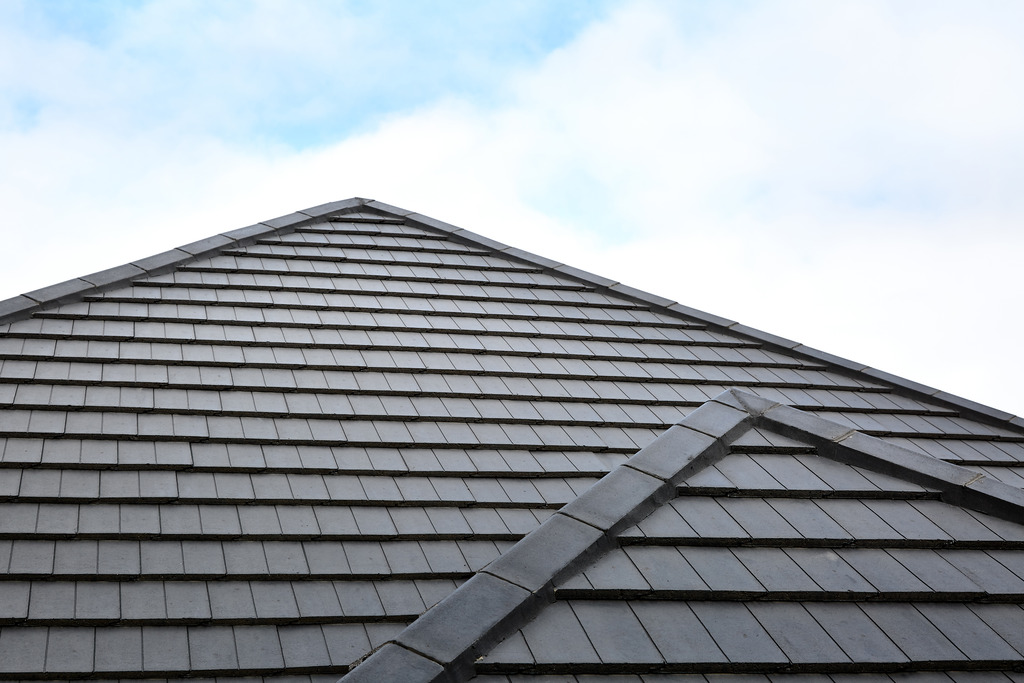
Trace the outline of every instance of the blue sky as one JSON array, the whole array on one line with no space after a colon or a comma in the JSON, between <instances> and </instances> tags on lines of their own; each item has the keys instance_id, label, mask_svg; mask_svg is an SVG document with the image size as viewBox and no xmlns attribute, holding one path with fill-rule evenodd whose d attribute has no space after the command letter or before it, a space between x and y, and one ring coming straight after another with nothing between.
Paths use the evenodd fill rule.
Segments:
<instances>
[{"instance_id":1,"label":"blue sky","mask_svg":"<svg viewBox=\"0 0 1024 683\"><path fill-rule=\"evenodd\" d=\"M642 0L587 2L199 2L62 2L0 1L0 232L8 258L0 277L2 298L305 207L358 194L406 207L683 302L1012 412L1023 413L1020 306L1024 208L1024 2L904 0L697 2Z\"/></svg>"}]
</instances>

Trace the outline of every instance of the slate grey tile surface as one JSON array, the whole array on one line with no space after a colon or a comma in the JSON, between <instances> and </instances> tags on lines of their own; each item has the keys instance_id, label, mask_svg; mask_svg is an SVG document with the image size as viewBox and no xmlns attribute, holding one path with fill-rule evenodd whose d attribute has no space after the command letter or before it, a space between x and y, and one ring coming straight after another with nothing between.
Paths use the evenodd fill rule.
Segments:
<instances>
[{"instance_id":1,"label":"slate grey tile surface","mask_svg":"<svg viewBox=\"0 0 1024 683\"><path fill-rule=\"evenodd\" d=\"M215 680L332 681L667 428L727 387L735 386L806 410L1020 486L1024 438L1020 430L967 418L945 403L902 394L892 386L624 296L634 290L609 290L535 263L369 210L273 233L260 225L261 239L61 305L0 325L0 670L7 677L180 680L189 673ZM711 667L708 680L818 680L821 674L741 674L729 668L753 663L826 667L851 661L898 667L935 657L980 663L1024 658L1018 633L1024 532L1019 525L949 505L919 485L822 458L809 444L760 430L739 439L728 456L683 485L683 494L622 535L621 543L558 588L565 595L485 659L496 681L691 681L683 667Z\"/></svg>"}]
</instances>

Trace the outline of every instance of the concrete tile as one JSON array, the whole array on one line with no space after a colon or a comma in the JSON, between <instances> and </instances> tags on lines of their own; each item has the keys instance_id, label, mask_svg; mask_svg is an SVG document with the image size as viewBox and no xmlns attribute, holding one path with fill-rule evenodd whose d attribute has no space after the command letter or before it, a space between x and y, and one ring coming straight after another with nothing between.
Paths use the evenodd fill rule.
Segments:
<instances>
[{"instance_id":1,"label":"concrete tile","mask_svg":"<svg viewBox=\"0 0 1024 683\"><path fill-rule=\"evenodd\" d=\"M589 559L588 555L604 537L601 531L591 526L565 516L555 514L508 552L487 567L488 572L532 591L538 590L549 582L576 570Z\"/></svg>"},{"instance_id":2,"label":"concrete tile","mask_svg":"<svg viewBox=\"0 0 1024 683\"><path fill-rule=\"evenodd\" d=\"M75 584L71 582L33 582L29 604L28 615L30 620L69 620L74 617L75 605Z\"/></svg>"},{"instance_id":3,"label":"concrete tile","mask_svg":"<svg viewBox=\"0 0 1024 683\"><path fill-rule=\"evenodd\" d=\"M124 582L120 584L121 619L136 621L146 620L150 621L163 620L167 618L163 583L158 581L138 581L134 582Z\"/></svg>"},{"instance_id":4,"label":"concrete tile","mask_svg":"<svg viewBox=\"0 0 1024 683\"><path fill-rule=\"evenodd\" d=\"M845 593L858 593L868 595L875 594L875 588L839 556L835 550L827 548L788 548L783 551L809 576L824 590Z\"/></svg>"},{"instance_id":5,"label":"concrete tile","mask_svg":"<svg viewBox=\"0 0 1024 683\"><path fill-rule=\"evenodd\" d=\"M215 671L235 669L240 665L236 655L233 629L229 626L189 626L188 631L188 639L190 662L190 670L199 672L204 671Z\"/></svg>"},{"instance_id":6,"label":"concrete tile","mask_svg":"<svg viewBox=\"0 0 1024 683\"><path fill-rule=\"evenodd\" d=\"M788 658L775 644L770 636L758 622L743 603L723 602L690 602L690 607L730 662L757 662L762 663L787 662Z\"/></svg>"},{"instance_id":7,"label":"concrete tile","mask_svg":"<svg viewBox=\"0 0 1024 683\"><path fill-rule=\"evenodd\" d=\"M145 671L159 672L170 671L189 671L189 645L188 632L185 627L145 626L142 629L142 666Z\"/></svg>"},{"instance_id":8,"label":"concrete tile","mask_svg":"<svg viewBox=\"0 0 1024 683\"><path fill-rule=\"evenodd\" d=\"M665 660L627 603L622 601L608 601L572 600L570 604L591 643L604 663L659 663Z\"/></svg>"},{"instance_id":9,"label":"concrete tile","mask_svg":"<svg viewBox=\"0 0 1024 683\"><path fill-rule=\"evenodd\" d=\"M545 608L531 621L522 628L522 632L529 648L538 663L551 664L597 664L601 659L591 643L568 602L557 602Z\"/></svg>"},{"instance_id":10,"label":"concrete tile","mask_svg":"<svg viewBox=\"0 0 1024 683\"><path fill-rule=\"evenodd\" d=\"M864 548L855 549L838 549L837 554L882 593L898 596L908 593L928 592L930 589L911 572L882 549Z\"/></svg>"},{"instance_id":11,"label":"concrete tile","mask_svg":"<svg viewBox=\"0 0 1024 683\"><path fill-rule=\"evenodd\" d=\"M335 665L349 665L368 654L373 649L363 624L326 624L321 626L331 661Z\"/></svg>"},{"instance_id":12,"label":"concrete tile","mask_svg":"<svg viewBox=\"0 0 1024 683\"><path fill-rule=\"evenodd\" d=\"M244 665L253 669L272 669L284 667L284 660L276 627L265 625L240 625L233 627L234 645L238 658Z\"/></svg>"},{"instance_id":13,"label":"concrete tile","mask_svg":"<svg viewBox=\"0 0 1024 683\"><path fill-rule=\"evenodd\" d=\"M655 591L708 591L708 586L674 546L626 546L625 553Z\"/></svg>"},{"instance_id":14,"label":"concrete tile","mask_svg":"<svg viewBox=\"0 0 1024 683\"><path fill-rule=\"evenodd\" d=\"M43 627L15 627L7 626L0 628L0 672L13 673L29 673L45 671L44 667L48 629Z\"/></svg>"},{"instance_id":15,"label":"concrete tile","mask_svg":"<svg viewBox=\"0 0 1024 683\"><path fill-rule=\"evenodd\" d=\"M331 582L327 581L304 581L291 583L300 616L305 619L315 618L336 618L343 613L336 593ZM258 588L258 585L254 584L254 588Z\"/></svg>"},{"instance_id":16,"label":"concrete tile","mask_svg":"<svg viewBox=\"0 0 1024 683\"><path fill-rule=\"evenodd\" d=\"M685 602L671 601L631 601L630 606L666 661L671 662L726 662L726 658L704 626Z\"/></svg>"},{"instance_id":17,"label":"concrete tile","mask_svg":"<svg viewBox=\"0 0 1024 683\"><path fill-rule=\"evenodd\" d=\"M293 626L279 627L278 631L286 667L324 667L332 665L323 633L318 625L302 626Z\"/></svg>"},{"instance_id":18,"label":"concrete tile","mask_svg":"<svg viewBox=\"0 0 1024 683\"><path fill-rule=\"evenodd\" d=\"M164 591L166 599L167 619L194 620L211 619L210 601L205 582L197 581L169 581L164 584Z\"/></svg>"},{"instance_id":19,"label":"concrete tile","mask_svg":"<svg viewBox=\"0 0 1024 683\"><path fill-rule=\"evenodd\" d=\"M679 553L711 590L733 594L758 594L763 592L764 588L736 557L726 548L694 547L679 547Z\"/></svg>"},{"instance_id":20,"label":"concrete tile","mask_svg":"<svg viewBox=\"0 0 1024 683\"><path fill-rule=\"evenodd\" d=\"M585 493L561 509L561 513L577 519L603 530L629 526L646 516L657 506L672 497L674 490L671 484L628 467L619 467L601 479Z\"/></svg>"},{"instance_id":21,"label":"concrete tile","mask_svg":"<svg viewBox=\"0 0 1024 683\"><path fill-rule=\"evenodd\" d=\"M648 591L651 587L631 558L623 549L617 548L604 553L594 562L584 569L583 573L574 576L579 577L586 576L586 582L598 590L619 591Z\"/></svg>"},{"instance_id":22,"label":"concrete tile","mask_svg":"<svg viewBox=\"0 0 1024 683\"><path fill-rule=\"evenodd\" d=\"M780 602L762 603L749 603L750 610L792 662L828 663L850 662L851 660L801 604Z\"/></svg>"},{"instance_id":23,"label":"concrete tile","mask_svg":"<svg viewBox=\"0 0 1024 683\"><path fill-rule=\"evenodd\" d=\"M128 671L141 671L143 667L142 627L102 627L96 629L95 638L95 655L94 668L96 672L107 672L113 674Z\"/></svg>"},{"instance_id":24,"label":"concrete tile","mask_svg":"<svg viewBox=\"0 0 1024 683\"><path fill-rule=\"evenodd\" d=\"M913 661L950 661L967 660L966 656L962 653L911 604L903 603L863 603L860 607L877 626Z\"/></svg>"},{"instance_id":25,"label":"concrete tile","mask_svg":"<svg viewBox=\"0 0 1024 683\"><path fill-rule=\"evenodd\" d=\"M807 602L802 605L854 662L878 662L899 663L907 661L906 656L864 612L854 602Z\"/></svg>"},{"instance_id":26,"label":"concrete tile","mask_svg":"<svg viewBox=\"0 0 1024 683\"><path fill-rule=\"evenodd\" d=\"M923 603L916 605L918 611L940 630L944 636L971 660L986 660L1005 661L1018 659L1020 654L964 604Z\"/></svg>"}]
</instances>

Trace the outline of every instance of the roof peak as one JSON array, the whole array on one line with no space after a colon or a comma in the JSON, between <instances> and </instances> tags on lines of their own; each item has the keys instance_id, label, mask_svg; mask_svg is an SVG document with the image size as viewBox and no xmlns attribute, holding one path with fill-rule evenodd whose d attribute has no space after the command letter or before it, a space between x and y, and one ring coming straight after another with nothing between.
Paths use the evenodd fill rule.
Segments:
<instances>
[{"instance_id":1,"label":"roof peak","mask_svg":"<svg viewBox=\"0 0 1024 683\"><path fill-rule=\"evenodd\" d=\"M913 397L922 397L953 408L983 422L1024 431L1024 418L805 345L671 300L509 245L445 222L373 199L354 197L314 206L248 226L219 234L123 265L76 278L17 296L0 302L0 324L22 319L49 306L77 301L86 296L129 284L136 278L167 273L184 264L216 255L227 249L249 245L262 238L295 230L305 225L351 214L360 222L379 215L383 221L428 229L460 242L491 250L502 255L587 284L601 292L636 301L664 314L691 319L780 351L825 364L847 374L861 375L890 385Z\"/></svg>"}]
</instances>

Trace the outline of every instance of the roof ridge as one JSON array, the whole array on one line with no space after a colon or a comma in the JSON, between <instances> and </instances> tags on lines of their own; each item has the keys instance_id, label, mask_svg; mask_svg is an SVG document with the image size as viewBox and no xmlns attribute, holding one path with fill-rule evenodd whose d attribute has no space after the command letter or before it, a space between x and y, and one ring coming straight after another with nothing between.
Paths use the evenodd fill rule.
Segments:
<instances>
[{"instance_id":1,"label":"roof ridge","mask_svg":"<svg viewBox=\"0 0 1024 683\"><path fill-rule=\"evenodd\" d=\"M402 219L406 224L431 230L465 243L490 249L505 256L590 285L601 291L636 301L671 315L692 319L803 358L824 363L842 373L865 376L892 386L916 398L925 398L956 409L981 422L1011 427L1024 433L1024 418L962 397L753 328L729 319L702 311L589 272L506 244L439 220L372 199L354 197L319 205L204 239L120 266L70 280L0 301L0 324L15 321L47 306L79 300L86 295L126 285L139 276L162 274L188 262L212 256L232 246L245 246L269 235L282 233L325 218L368 209L384 216Z\"/></svg>"},{"instance_id":2,"label":"roof ridge","mask_svg":"<svg viewBox=\"0 0 1024 683\"><path fill-rule=\"evenodd\" d=\"M726 456L733 441L754 427L767 427L785 435L807 440L818 448L817 455L938 489L941 500L1015 522L1024 517L1024 491L961 467L899 447L806 412L735 389L729 389L705 403L562 508L355 667L339 683L373 683L384 680L406 683L459 683L475 676L474 661L535 617L553 598L555 584L577 572L614 545L616 537L675 496L678 484Z\"/></svg>"},{"instance_id":3,"label":"roof ridge","mask_svg":"<svg viewBox=\"0 0 1024 683\"><path fill-rule=\"evenodd\" d=\"M127 285L134 279L142 276L163 274L189 262L213 256L231 247L246 246L270 235L282 233L321 219L329 214L341 214L359 209L372 200L357 197L320 205L241 228L218 234L119 266L75 278L0 301L0 323L12 322L51 305L76 301L87 295Z\"/></svg>"}]
</instances>

